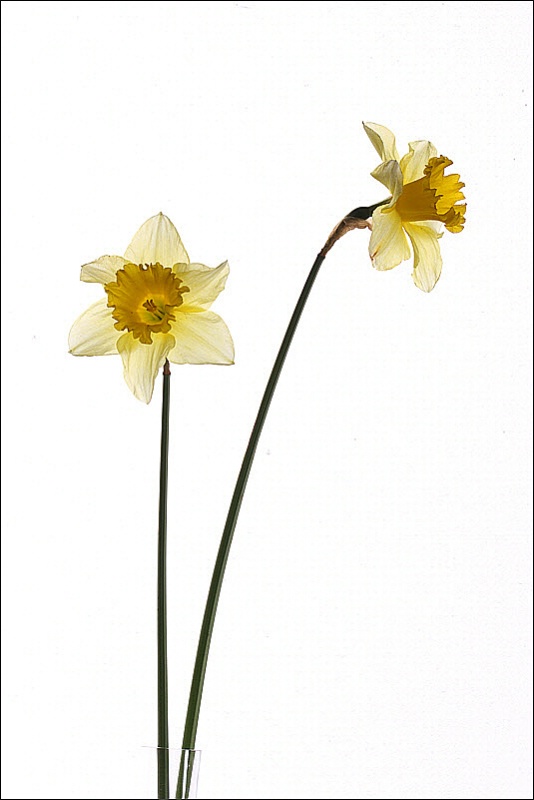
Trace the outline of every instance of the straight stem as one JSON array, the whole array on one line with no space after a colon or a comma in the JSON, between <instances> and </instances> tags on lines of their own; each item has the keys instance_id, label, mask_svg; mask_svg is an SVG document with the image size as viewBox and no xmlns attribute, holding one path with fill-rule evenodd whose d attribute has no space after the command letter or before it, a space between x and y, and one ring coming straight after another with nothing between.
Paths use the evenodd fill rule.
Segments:
<instances>
[{"instance_id":1,"label":"straight stem","mask_svg":"<svg viewBox=\"0 0 534 800\"><path fill-rule=\"evenodd\" d=\"M157 679L158 705L158 739L157 762L158 800L168 800L170 791L169 782L168 681L167 648L167 592L166 588L167 572L167 508L168 474L169 424L170 392L170 369L168 359L163 367L163 386L160 473L158 544L157 597L157 660L158 664Z\"/></svg>"}]
</instances>

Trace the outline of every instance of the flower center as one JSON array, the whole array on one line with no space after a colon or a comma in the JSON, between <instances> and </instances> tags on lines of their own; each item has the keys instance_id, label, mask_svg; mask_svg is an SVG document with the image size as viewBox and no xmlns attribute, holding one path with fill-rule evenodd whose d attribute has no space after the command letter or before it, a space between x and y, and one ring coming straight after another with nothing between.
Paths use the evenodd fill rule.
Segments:
<instances>
[{"instance_id":1,"label":"flower center","mask_svg":"<svg viewBox=\"0 0 534 800\"><path fill-rule=\"evenodd\" d=\"M464 228L466 205L457 202L466 199L461 190L466 184L460 182L458 174L444 176L444 170L453 163L449 158L441 156L431 158L424 170L424 176L420 179L405 185L401 194L394 207L404 221L415 221L438 220L444 223L446 228L452 232L459 232Z\"/></svg>"},{"instance_id":2,"label":"flower center","mask_svg":"<svg viewBox=\"0 0 534 800\"><path fill-rule=\"evenodd\" d=\"M171 328L171 322L176 320L175 311L183 302L182 294L190 290L187 286L182 285L182 280L169 268L164 268L160 263L140 265L129 263L116 272L116 280L105 285L104 288L108 296L108 306L114 309L112 313L116 330L129 330L141 343L152 344L152 333L168 333Z\"/></svg>"}]
</instances>

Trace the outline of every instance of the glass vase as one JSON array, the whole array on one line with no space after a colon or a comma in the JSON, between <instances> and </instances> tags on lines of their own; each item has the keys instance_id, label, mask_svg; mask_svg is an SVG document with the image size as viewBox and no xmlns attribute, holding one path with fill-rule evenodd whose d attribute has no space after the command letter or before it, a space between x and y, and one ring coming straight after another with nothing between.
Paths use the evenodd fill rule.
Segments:
<instances>
[{"instance_id":1,"label":"glass vase","mask_svg":"<svg viewBox=\"0 0 534 800\"><path fill-rule=\"evenodd\" d=\"M151 783L154 788L149 797L161 800L164 796L166 800L187 800L197 800L198 782L201 754L200 750L153 747L147 748L151 755L150 761ZM169 783L168 793L159 788L158 774L158 768L160 766L168 765Z\"/></svg>"}]
</instances>

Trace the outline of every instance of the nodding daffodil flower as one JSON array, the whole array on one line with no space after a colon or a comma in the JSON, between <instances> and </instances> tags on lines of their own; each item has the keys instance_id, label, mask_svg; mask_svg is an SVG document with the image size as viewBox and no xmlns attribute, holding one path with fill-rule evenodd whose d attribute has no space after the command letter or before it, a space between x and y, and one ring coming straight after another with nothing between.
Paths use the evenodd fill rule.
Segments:
<instances>
[{"instance_id":1,"label":"nodding daffodil flower","mask_svg":"<svg viewBox=\"0 0 534 800\"><path fill-rule=\"evenodd\" d=\"M440 277L442 262L438 240L442 235L443 226L452 233L460 232L464 226L466 205L461 203L465 198L461 190L464 186L457 174L444 175L444 170L453 163L448 157L437 155L437 150L431 142L422 140L409 143L409 152L400 159L397 150L393 133L385 127L374 123L364 123L364 129L383 162L370 174L388 188L392 198L374 210L372 217L372 232L369 245L369 250L373 266L379 270L390 270L411 256L407 235L413 247L414 263L413 279L416 285L425 292L430 292Z\"/></svg>"},{"instance_id":2,"label":"nodding daffodil flower","mask_svg":"<svg viewBox=\"0 0 534 800\"><path fill-rule=\"evenodd\" d=\"M103 284L106 296L90 306L75 322L69 334L69 351L76 356L95 356L121 354L125 379L133 394L140 400L149 403L152 397L156 375L167 359L175 364L234 364L234 348L232 338L225 322L208 308L224 288L229 271L228 263L224 262L215 269L196 263L191 263L177 230L169 219L161 213L144 223L135 235L124 256L103 256L81 268L81 281Z\"/></svg>"}]
</instances>

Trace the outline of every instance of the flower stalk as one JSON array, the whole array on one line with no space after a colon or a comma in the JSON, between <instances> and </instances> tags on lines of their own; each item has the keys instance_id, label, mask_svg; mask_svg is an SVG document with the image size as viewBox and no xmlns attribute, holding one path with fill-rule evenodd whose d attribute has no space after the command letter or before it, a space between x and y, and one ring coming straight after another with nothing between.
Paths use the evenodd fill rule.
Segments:
<instances>
[{"instance_id":1,"label":"flower stalk","mask_svg":"<svg viewBox=\"0 0 534 800\"><path fill-rule=\"evenodd\" d=\"M162 427L161 432L160 471L157 586L157 667L158 727L157 770L158 800L168 800L170 788L169 781L168 667L167 660L167 592L166 588L167 570L166 562L167 556L167 509L168 475L169 425L170 391L170 363L166 359L163 369Z\"/></svg>"},{"instance_id":2,"label":"flower stalk","mask_svg":"<svg viewBox=\"0 0 534 800\"><path fill-rule=\"evenodd\" d=\"M183 736L182 753L176 796L180 800L189 797L189 783L185 758L186 751L195 749L196 739L204 682L214 623L223 580L238 517L257 447L276 387L288 352L303 311L318 274L328 252L336 241L351 230L370 227L366 220L381 203L368 207L360 207L349 213L334 229L314 261L291 317L264 392L236 482L218 552L207 599L198 645Z\"/></svg>"}]
</instances>

